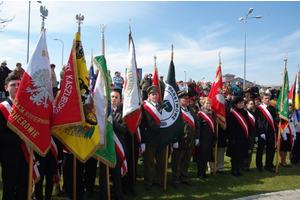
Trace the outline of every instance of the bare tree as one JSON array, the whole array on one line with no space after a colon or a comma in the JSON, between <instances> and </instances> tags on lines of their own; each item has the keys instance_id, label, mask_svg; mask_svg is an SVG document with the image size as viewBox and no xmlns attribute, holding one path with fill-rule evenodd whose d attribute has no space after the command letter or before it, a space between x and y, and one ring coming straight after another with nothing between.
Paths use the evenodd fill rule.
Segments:
<instances>
[{"instance_id":1,"label":"bare tree","mask_svg":"<svg viewBox=\"0 0 300 200\"><path fill-rule=\"evenodd\" d=\"M10 19L8 18L0 18L0 30L5 28L8 24L10 22L14 19L15 16L12 16L14 17ZM1 1L0 4L1 6L3 3L3 1ZM0 11L1 13L1 9ZM1 30L0 32L2 32Z\"/></svg>"}]
</instances>

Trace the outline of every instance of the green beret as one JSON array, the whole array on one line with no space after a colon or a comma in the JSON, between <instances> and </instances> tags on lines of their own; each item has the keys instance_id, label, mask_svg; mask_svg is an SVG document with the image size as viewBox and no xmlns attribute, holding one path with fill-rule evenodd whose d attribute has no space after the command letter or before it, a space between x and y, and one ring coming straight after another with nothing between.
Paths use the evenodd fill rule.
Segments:
<instances>
[{"instance_id":1,"label":"green beret","mask_svg":"<svg viewBox=\"0 0 300 200\"><path fill-rule=\"evenodd\" d=\"M188 96L187 92L184 90L182 91L177 91L178 97L180 99L184 97L184 96Z\"/></svg>"},{"instance_id":2,"label":"green beret","mask_svg":"<svg viewBox=\"0 0 300 200\"><path fill-rule=\"evenodd\" d=\"M147 93L150 94L152 92L158 92L158 90L157 86L153 85L151 86L147 89Z\"/></svg>"}]
</instances>

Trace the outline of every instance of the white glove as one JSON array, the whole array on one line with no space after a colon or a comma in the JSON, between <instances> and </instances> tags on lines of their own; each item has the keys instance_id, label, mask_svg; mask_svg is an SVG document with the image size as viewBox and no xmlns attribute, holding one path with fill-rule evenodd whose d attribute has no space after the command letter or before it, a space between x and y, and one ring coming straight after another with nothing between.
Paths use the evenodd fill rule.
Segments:
<instances>
[{"instance_id":1,"label":"white glove","mask_svg":"<svg viewBox=\"0 0 300 200\"><path fill-rule=\"evenodd\" d=\"M266 140L266 138L265 134L261 134L260 137L265 140Z\"/></svg>"},{"instance_id":2,"label":"white glove","mask_svg":"<svg viewBox=\"0 0 300 200\"><path fill-rule=\"evenodd\" d=\"M283 140L286 141L287 140L287 136L286 135L282 135Z\"/></svg>"},{"instance_id":3,"label":"white glove","mask_svg":"<svg viewBox=\"0 0 300 200\"><path fill-rule=\"evenodd\" d=\"M179 148L179 146L178 142L174 143L173 144L173 148L175 149Z\"/></svg>"},{"instance_id":4,"label":"white glove","mask_svg":"<svg viewBox=\"0 0 300 200\"><path fill-rule=\"evenodd\" d=\"M258 140L258 137L255 137L255 142L259 141Z\"/></svg>"},{"instance_id":5,"label":"white glove","mask_svg":"<svg viewBox=\"0 0 300 200\"><path fill-rule=\"evenodd\" d=\"M145 144L143 142L141 145L141 152L144 152L146 147L145 148Z\"/></svg>"},{"instance_id":6,"label":"white glove","mask_svg":"<svg viewBox=\"0 0 300 200\"><path fill-rule=\"evenodd\" d=\"M199 143L199 139L195 139L195 145L197 146Z\"/></svg>"}]
</instances>

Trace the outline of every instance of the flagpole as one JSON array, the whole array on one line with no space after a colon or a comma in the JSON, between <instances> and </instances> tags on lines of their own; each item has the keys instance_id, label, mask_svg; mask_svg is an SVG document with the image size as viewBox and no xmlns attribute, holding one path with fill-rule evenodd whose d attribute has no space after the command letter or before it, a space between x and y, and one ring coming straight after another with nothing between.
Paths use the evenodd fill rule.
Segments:
<instances>
[{"instance_id":1,"label":"flagpole","mask_svg":"<svg viewBox=\"0 0 300 200\"><path fill-rule=\"evenodd\" d=\"M28 183L28 189L27 200L31 200L32 199L31 197L32 181L33 165L33 150L30 146L30 151L29 164L29 168Z\"/></svg>"},{"instance_id":2,"label":"flagpole","mask_svg":"<svg viewBox=\"0 0 300 200\"><path fill-rule=\"evenodd\" d=\"M215 144L214 155L214 172L213 173L215 177L216 171L217 157L217 151L218 143ZM219 129L218 122L217 122L216 126L217 124L216 131L216 136L218 139L218 133Z\"/></svg>"},{"instance_id":3,"label":"flagpole","mask_svg":"<svg viewBox=\"0 0 300 200\"><path fill-rule=\"evenodd\" d=\"M167 180L167 175L168 161L169 147L168 149L169 146L168 145L165 147L166 149L165 153L166 151L165 158L165 167L164 182L164 190L166 190Z\"/></svg>"},{"instance_id":4,"label":"flagpole","mask_svg":"<svg viewBox=\"0 0 300 200\"><path fill-rule=\"evenodd\" d=\"M102 45L102 55L105 56L105 51L104 46L105 48L104 41L104 33L106 28L106 24L101 24L99 25L100 31L102 34L101 47ZM110 194L109 176L109 167L110 166L106 165L106 176L107 192L108 200L110 200L111 199Z\"/></svg>"},{"instance_id":5,"label":"flagpole","mask_svg":"<svg viewBox=\"0 0 300 200\"><path fill-rule=\"evenodd\" d=\"M132 137L132 158L133 158L132 160L133 164L132 162L133 166L133 197L137 196L136 195L136 193L135 186L136 188L135 179L135 175L136 177L135 172L135 152L134 148L135 150L134 145L135 147L134 142L134 134L130 134Z\"/></svg>"},{"instance_id":6,"label":"flagpole","mask_svg":"<svg viewBox=\"0 0 300 200\"><path fill-rule=\"evenodd\" d=\"M282 88L281 92L282 96L281 94L280 105L280 113L282 112L283 108L283 98L285 91L284 92L285 88L285 82L286 76L287 70L286 72L287 58L287 53L285 56L284 62L285 60L284 68L284 72ZM278 173L279 158L280 144L280 140L281 124L281 118L280 120L278 129L277 140L277 146L276 163L276 173Z\"/></svg>"}]
</instances>

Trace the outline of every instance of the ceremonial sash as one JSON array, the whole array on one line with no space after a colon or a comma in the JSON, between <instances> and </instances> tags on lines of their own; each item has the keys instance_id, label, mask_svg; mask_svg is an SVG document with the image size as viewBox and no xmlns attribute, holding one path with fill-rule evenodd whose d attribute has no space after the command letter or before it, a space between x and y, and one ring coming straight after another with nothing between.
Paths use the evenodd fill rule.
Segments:
<instances>
[{"instance_id":1,"label":"ceremonial sash","mask_svg":"<svg viewBox=\"0 0 300 200\"><path fill-rule=\"evenodd\" d=\"M255 117L247 110L250 122L252 123L253 127L255 127Z\"/></svg>"},{"instance_id":2,"label":"ceremonial sash","mask_svg":"<svg viewBox=\"0 0 300 200\"><path fill-rule=\"evenodd\" d=\"M185 111L182 109L181 108L182 111L183 119L189 123L194 129L195 131L195 124L194 119L191 114L187 111Z\"/></svg>"},{"instance_id":3,"label":"ceremonial sash","mask_svg":"<svg viewBox=\"0 0 300 200\"><path fill-rule=\"evenodd\" d=\"M144 101L144 107L150 114L155 120L159 125L161 122L161 112L160 114L156 107L152 105L149 101Z\"/></svg>"},{"instance_id":4,"label":"ceremonial sash","mask_svg":"<svg viewBox=\"0 0 300 200\"><path fill-rule=\"evenodd\" d=\"M264 106L261 105L257 107L260 108L262 112L272 126L273 130L275 131L273 132L277 132L275 130L275 127L273 119L271 114L270 113Z\"/></svg>"},{"instance_id":5,"label":"ceremonial sash","mask_svg":"<svg viewBox=\"0 0 300 200\"><path fill-rule=\"evenodd\" d=\"M117 152L121 158L122 162L121 167L121 172L120 172L122 176L122 177L126 174L127 170L127 163L124 149L120 141L115 133L114 134L114 139L115 147Z\"/></svg>"},{"instance_id":6,"label":"ceremonial sash","mask_svg":"<svg viewBox=\"0 0 300 200\"><path fill-rule=\"evenodd\" d=\"M238 113L235 109L231 111L236 118L239 122L243 128L246 134L246 135L248 139L248 128L249 130L248 125L246 120L239 112Z\"/></svg>"},{"instance_id":7,"label":"ceremonial sash","mask_svg":"<svg viewBox=\"0 0 300 200\"><path fill-rule=\"evenodd\" d=\"M139 152L142 153L141 148L141 134L139 126L136 131L136 135L139 145Z\"/></svg>"},{"instance_id":8,"label":"ceremonial sash","mask_svg":"<svg viewBox=\"0 0 300 200\"><path fill-rule=\"evenodd\" d=\"M0 109L7 121L10 112L12 108L10 104L6 101L4 101L0 103ZM37 183L39 180L40 176L38 168L38 162L37 164L34 154L33 157L33 171L32 176L34 183ZM29 164L30 152L29 147L30 149L30 146L22 140L21 145L21 147L23 151L25 158L28 164Z\"/></svg>"},{"instance_id":9,"label":"ceremonial sash","mask_svg":"<svg viewBox=\"0 0 300 200\"><path fill-rule=\"evenodd\" d=\"M198 111L198 115L199 114L208 122L209 126L214 134L215 131L214 129L215 125L214 121L212 117L212 116L209 115L201 111Z\"/></svg>"}]
</instances>

